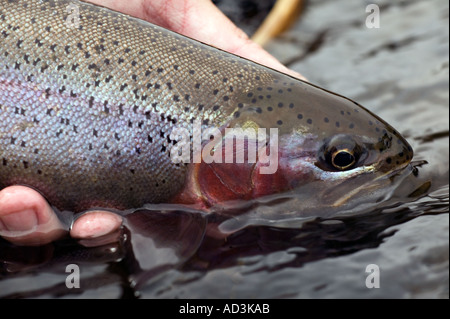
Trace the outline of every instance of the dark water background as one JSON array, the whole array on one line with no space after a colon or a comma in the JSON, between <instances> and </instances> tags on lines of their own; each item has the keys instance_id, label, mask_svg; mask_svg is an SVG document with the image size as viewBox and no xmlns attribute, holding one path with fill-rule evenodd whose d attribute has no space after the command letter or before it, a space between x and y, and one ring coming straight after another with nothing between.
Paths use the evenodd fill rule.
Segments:
<instances>
[{"instance_id":1,"label":"dark water background","mask_svg":"<svg viewBox=\"0 0 450 319\"><path fill-rule=\"evenodd\" d=\"M129 215L119 243L93 248L86 248L71 240L62 241L39 248L19 247L0 241L0 298L47 298L54 297L77 298L385 298L449 298L449 61L448 0L422 1L377 1L381 16L379 29L369 29L365 27L367 1L346 1L318 0L309 2L299 22L290 30L268 45L268 49L284 63L306 76L311 82L356 100L391 124L408 139L415 151L414 163L429 162L419 167L417 176L411 176L386 202L375 204L354 214L325 219L319 218L274 227L270 222L249 221L248 226L229 235L226 239L210 234L203 238L205 231L223 223L220 216L203 216L196 213L175 211L168 207L160 214L154 206L155 213L148 218L148 210ZM65 284L67 264L81 267L80 289L68 289ZM368 264L377 264L380 270L380 288L368 289L365 284ZM265 208L276 213L282 210L283 203L275 203Z\"/></svg>"}]
</instances>

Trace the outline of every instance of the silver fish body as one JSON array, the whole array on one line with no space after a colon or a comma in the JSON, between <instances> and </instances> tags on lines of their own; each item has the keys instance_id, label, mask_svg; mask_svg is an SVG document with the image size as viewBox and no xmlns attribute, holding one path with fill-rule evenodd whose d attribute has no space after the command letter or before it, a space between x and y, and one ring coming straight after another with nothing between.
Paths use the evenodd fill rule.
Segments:
<instances>
[{"instance_id":1,"label":"silver fish body","mask_svg":"<svg viewBox=\"0 0 450 319\"><path fill-rule=\"evenodd\" d=\"M348 168L337 169L328 164L343 154L333 151L337 146L358 148L364 156L360 155L349 168L373 167L370 172L390 172L406 166L412 158L412 148L392 127L353 101L273 70L132 17L84 2L63 0L0 0L0 188L15 184L28 185L38 190L55 206L63 210L81 211L94 206L123 209L168 201L186 187L190 165L171 161L170 151L178 141L171 139L173 128L183 128L192 133L195 119L200 119L203 127L254 127L277 128L281 137L280 146L287 158L303 157L301 149L309 149L308 158L315 158L314 170L336 172L335 179ZM295 183L291 181L289 188L321 176L300 174ZM289 168L284 174L292 174L293 167Z\"/></svg>"}]
</instances>

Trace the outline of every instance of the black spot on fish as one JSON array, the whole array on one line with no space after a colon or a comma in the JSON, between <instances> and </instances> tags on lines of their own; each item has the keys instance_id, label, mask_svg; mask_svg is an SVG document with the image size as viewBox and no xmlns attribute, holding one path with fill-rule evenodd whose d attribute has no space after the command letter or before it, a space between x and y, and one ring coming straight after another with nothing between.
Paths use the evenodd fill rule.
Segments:
<instances>
[{"instance_id":1,"label":"black spot on fish","mask_svg":"<svg viewBox=\"0 0 450 319\"><path fill-rule=\"evenodd\" d=\"M298 114L297 117L299 119L303 119L303 115L302 114Z\"/></svg>"}]
</instances>

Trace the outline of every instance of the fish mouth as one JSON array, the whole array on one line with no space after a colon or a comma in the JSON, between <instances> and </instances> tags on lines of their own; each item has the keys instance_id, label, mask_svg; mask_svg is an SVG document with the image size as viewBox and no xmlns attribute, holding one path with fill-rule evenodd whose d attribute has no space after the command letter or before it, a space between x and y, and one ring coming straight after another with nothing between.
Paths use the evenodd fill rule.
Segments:
<instances>
[{"instance_id":1,"label":"fish mouth","mask_svg":"<svg viewBox=\"0 0 450 319\"><path fill-rule=\"evenodd\" d=\"M339 207L348 203L359 195L364 194L371 197L383 197L387 199L393 191L399 186L402 181L412 173L414 173L417 169L409 161L402 164L395 169L388 171L384 171L377 169L377 165L372 165L365 167L362 174L359 174L354 177L347 180L343 183L349 182L354 184L355 179L362 179L366 177L368 181L365 181L358 186L353 188L332 203L332 207ZM365 173L374 173L378 172L377 176L373 179L371 174L364 174Z\"/></svg>"}]
</instances>

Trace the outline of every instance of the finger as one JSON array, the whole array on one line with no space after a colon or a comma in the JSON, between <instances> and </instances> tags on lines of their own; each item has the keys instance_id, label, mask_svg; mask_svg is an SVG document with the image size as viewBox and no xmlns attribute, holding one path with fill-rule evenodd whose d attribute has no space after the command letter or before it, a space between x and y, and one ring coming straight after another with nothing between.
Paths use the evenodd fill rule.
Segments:
<instances>
[{"instance_id":1,"label":"finger","mask_svg":"<svg viewBox=\"0 0 450 319\"><path fill-rule=\"evenodd\" d=\"M0 236L15 244L22 245L42 245L51 242L64 236L67 232L45 199L36 191L30 188L23 186L11 186L0 191Z\"/></svg>"},{"instance_id":2,"label":"finger","mask_svg":"<svg viewBox=\"0 0 450 319\"><path fill-rule=\"evenodd\" d=\"M86 246L96 246L99 244L106 244L119 239L115 236L107 236L114 233L121 227L122 219L119 215L105 211L91 211L84 214L75 220L70 231L71 237L78 239L92 240L90 244L86 244Z\"/></svg>"}]
</instances>

